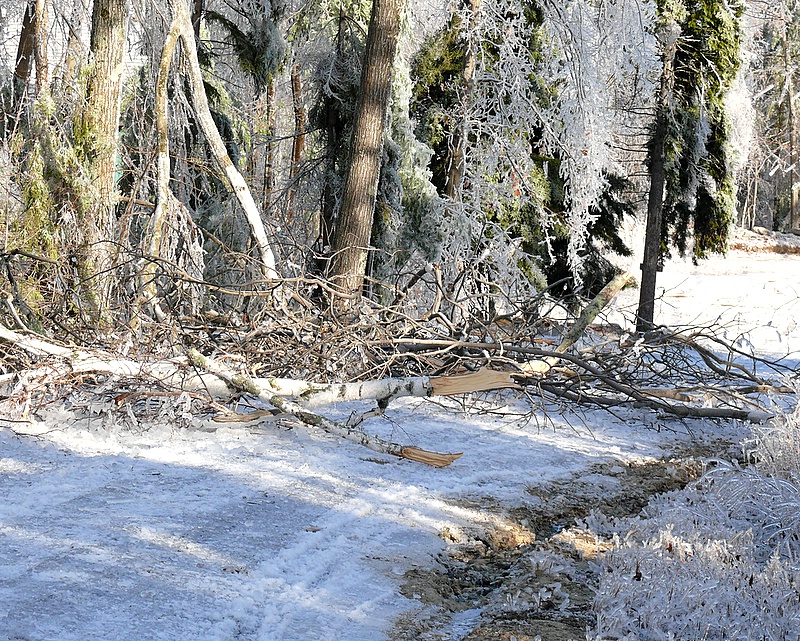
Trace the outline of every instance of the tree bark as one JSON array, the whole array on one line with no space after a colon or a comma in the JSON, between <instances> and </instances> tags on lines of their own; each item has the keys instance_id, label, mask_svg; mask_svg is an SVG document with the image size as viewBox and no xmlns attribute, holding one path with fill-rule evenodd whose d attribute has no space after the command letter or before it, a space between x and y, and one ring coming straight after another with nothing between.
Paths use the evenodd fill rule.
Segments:
<instances>
[{"instance_id":1,"label":"tree bark","mask_svg":"<svg viewBox=\"0 0 800 641\"><path fill-rule=\"evenodd\" d=\"M137 310L145 306L150 307L158 318L165 314L160 306L156 282L156 265L153 259L160 257L165 225L174 205L169 183L171 177L168 126L169 121L167 92L171 63L179 38L179 28L174 20L165 38L161 55L156 83L154 108L157 134L157 202L148 226L148 234L145 240L146 260L138 275L141 286L141 294L135 305Z\"/></svg>"},{"instance_id":2,"label":"tree bark","mask_svg":"<svg viewBox=\"0 0 800 641\"><path fill-rule=\"evenodd\" d=\"M665 181L664 155L667 124L663 107L659 105L650 166L650 186L648 196L647 217L639 304L637 314L637 332L649 331L654 328L654 309L656 286L656 277L661 257L661 223L663 208Z\"/></svg>"},{"instance_id":3,"label":"tree bark","mask_svg":"<svg viewBox=\"0 0 800 641\"><path fill-rule=\"evenodd\" d=\"M205 0L193 0L192 5L192 13L191 18L195 38L200 39L200 32L203 14L205 10Z\"/></svg>"},{"instance_id":4,"label":"tree bark","mask_svg":"<svg viewBox=\"0 0 800 641\"><path fill-rule=\"evenodd\" d=\"M339 290L346 296L344 305L350 306L359 298L364 279L383 150L384 133L390 99L394 63L398 41L403 0L373 0L373 3L362 72L360 92L356 113L347 174L342 197L342 203L334 237L331 278Z\"/></svg>"},{"instance_id":5,"label":"tree bark","mask_svg":"<svg viewBox=\"0 0 800 641\"><path fill-rule=\"evenodd\" d=\"M36 27L34 31L34 39L35 47L34 54L36 66L36 84L37 96L42 94L47 89L49 73L47 49L47 37L48 19L47 0L36 0L35 5L35 21Z\"/></svg>"},{"instance_id":6,"label":"tree bark","mask_svg":"<svg viewBox=\"0 0 800 641\"><path fill-rule=\"evenodd\" d=\"M94 0L90 44L92 60L87 82L85 107L80 118L80 130L76 138L84 144L84 157L90 168L91 176L99 198L95 210L83 222L83 243L78 270L91 292L90 299L92 314L96 322L103 322L110 304L111 276L114 251L113 245L116 201L117 143L121 105L123 63L128 21L128 0Z\"/></svg>"},{"instance_id":7,"label":"tree bark","mask_svg":"<svg viewBox=\"0 0 800 641\"><path fill-rule=\"evenodd\" d=\"M343 134L343 124L340 112L340 102L327 95L324 102L325 119L325 135L326 141L325 162L326 170L322 198L322 210L317 224L318 236L318 246L321 253L325 253L332 245L333 235L335 228L336 200L336 186L337 168L339 160L339 151ZM341 5L338 23L337 40L336 67L340 66L344 49L344 30L346 19L343 6Z\"/></svg>"},{"instance_id":8,"label":"tree bark","mask_svg":"<svg viewBox=\"0 0 800 641\"><path fill-rule=\"evenodd\" d=\"M272 205L272 196L275 184L275 173L274 169L275 159L275 144L276 118L275 89L274 80L270 80L264 97L265 103L268 133L266 143L266 155L264 169L264 183L263 206L264 211L268 211Z\"/></svg>"},{"instance_id":9,"label":"tree bark","mask_svg":"<svg viewBox=\"0 0 800 641\"><path fill-rule=\"evenodd\" d=\"M661 228L666 180L665 161L665 145L668 129L669 104L672 91L674 59L677 33L669 33L663 56L664 64L661 78L659 102L656 108L656 125L652 143L650 161L650 186L648 196L647 217L639 304L637 312L637 331L642 332L654 329L654 309L656 285L656 277L662 256L661 247Z\"/></svg>"},{"instance_id":10,"label":"tree bark","mask_svg":"<svg viewBox=\"0 0 800 641\"><path fill-rule=\"evenodd\" d=\"M48 16L46 0L30 0L25 9L15 61L13 80L14 108L18 109L26 92L32 69L35 68L36 86L37 96L47 88L48 74L47 39L46 33Z\"/></svg>"},{"instance_id":11,"label":"tree bark","mask_svg":"<svg viewBox=\"0 0 800 641\"><path fill-rule=\"evenodd\" d=\"M303 157L305 146L306 113L303 103L302 87L299 63L292 66L291 75L292 101L295 122L293 146L290 173L290 186L287 198L287 217L290 222L293 216L294 198L296 190L296 180Z\"/></svg>"},{"instance_id":12,"label":"tree bark","mask_svg":"<svg viewBox=\"0 0 800 641\"><path fill-rule=\"evenodd\" d=\"M26 92L34 62L36 22L36 4L33 0L27 4L25 9L15 63L15 68L13 77L14 103L15 111L19 108Z\"/></svg>"},{"instance_id":13,"label":"tree bark","mask_svg":"<svg viewBox=\"0 0 800 641\"><path fill-rule=\"evenodd\" d=\"M789 153L789 170L787 174L789 195L789 217L788 232L800 225L800 206L797 186L799 173L797 166L798 159L797 146L795 105L793 83L793 67L790 63L789 56L789 44L784 36L784 58L787 92L787 118Z\"/></svg>"}]
</instances>

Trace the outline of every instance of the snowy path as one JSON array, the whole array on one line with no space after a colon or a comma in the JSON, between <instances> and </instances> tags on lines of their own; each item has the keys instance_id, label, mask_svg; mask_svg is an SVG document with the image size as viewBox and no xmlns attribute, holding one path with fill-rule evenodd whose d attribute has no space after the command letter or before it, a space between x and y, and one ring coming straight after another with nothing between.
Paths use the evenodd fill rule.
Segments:
<instances>
[{"instance_id":1,"label":"snowy path","mask_svg":"<svg viewBox=\"0 0 800 641\"><path fill-rule=\"evenodd\" d=\"M741 338L759 351L781 356L800 351L800 256L732 251L725 257L716 257L693 266L689 259L675 259L668 261L663 272L658 273L655 312L655 322L672 326L710 326L725 327L720 335L731 342ZM639 294L637 289L623 291L616 301L616 308L624 312L626 318L633 319Z\"/></svg>"},{"instance_id":2,"label":"snowy path","mask_svg":"<svg viewBox=\"0 0 800 641\"><path fill-rule=\"evenodd\" d=\"M138 436L116 427L89 426L62 413L38 427L49 430L36 440L0 430L0 639L70 640L103 639L171 640L240 639L287 641L298 639L373 641L381 638L395 617L417 605L398 593L403 573L415 565L426 566L445 543L437 537L442 528L480 523L486 516L456 504L457 497L488 497L514 505L532 499L524 488L580 469L610 455L631 459L660 453L659 443L678 437L645 429L634 439L622 423L594 426L594 436L585 429L524 429L480 416L455 421L435 406L409 402L393 412L412 440L467 452L459 464L440 470L373 454L359 447L298 430L267 429L259 435L229 428L210 435L202 431L154 429Z\"/></svg>"}]
</instances>

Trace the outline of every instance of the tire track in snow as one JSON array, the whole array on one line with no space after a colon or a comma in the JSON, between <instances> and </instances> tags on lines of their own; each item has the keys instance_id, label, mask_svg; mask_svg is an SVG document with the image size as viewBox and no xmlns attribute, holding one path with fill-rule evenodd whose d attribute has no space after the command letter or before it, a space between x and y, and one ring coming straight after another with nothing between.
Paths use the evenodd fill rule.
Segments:
<instances>
[{"instance_id":1,"label":"tire track in snow","mask_svg":"<svg viewBox=\"0 0 800 641\"><path fill-rule=\"evenodd\" d=\"M415 490L382 491L365 489L329 509L325 517L308 526L289 547L251 569L249 593L231 605L231 610L210 630L209 639L245 638L260 641L374 641L383 637L397 615L415 606L400 594L398 580L389 578L386 574L401 574L412 562L407 556L410 550L418 550L418 558L438 547L438 540L429 527L417 527L426 519L419 514L399 514L407 500L419 499ZM398 530L398 520L408 522Z\"/></svg>"}]
</instances>

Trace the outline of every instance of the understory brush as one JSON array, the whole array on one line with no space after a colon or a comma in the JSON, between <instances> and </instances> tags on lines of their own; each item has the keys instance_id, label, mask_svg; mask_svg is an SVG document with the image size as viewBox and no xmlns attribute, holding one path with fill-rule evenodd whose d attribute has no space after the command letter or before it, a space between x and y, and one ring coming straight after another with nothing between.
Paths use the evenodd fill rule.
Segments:
<instances>
[{"instance_id":1,"label":"understory brush","mask_svg":"<svg viewBox=\"0 0 800 641\"><path fill-rule=\"evenodd\" d=\"M717 460L700 480L683 490L656 497L639 517L627 524L627 533L617 533L617 546L603 559L600 583L595 602L597 621L594 639L681 639L726 640L731 639L800 640L800 433L800 408L790 414L781 414L767 425L755 427L751 438L744 444L747 466Z\"/></svg>"}]
</instances>

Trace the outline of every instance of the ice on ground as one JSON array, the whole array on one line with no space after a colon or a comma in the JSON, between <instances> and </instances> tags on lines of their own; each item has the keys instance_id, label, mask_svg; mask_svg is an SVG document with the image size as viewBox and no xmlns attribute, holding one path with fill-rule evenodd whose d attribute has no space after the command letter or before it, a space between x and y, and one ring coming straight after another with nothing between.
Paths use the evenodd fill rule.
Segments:
<instances>
[{"instance_id":1,"label":"ice on ground","mask_svg":"<svg viewBox=\"0 0 800 641\"><path fill-rule=\"evenodd\" d=\"M386 456L299 426L289 430L270 425L216 429L196 421L185 427L160 423L136 431L113 424L105 413L86 417L60 409L41 411L35 424L0 427L0 638L43 641L142 640L374 641L384 639L395 618L418 607L416 599L403 597L399 588L407 569L428 565L447 544L438 536L443 530L481 525L492 515L486 506L499 510L537 501L526 489L581 471L602 460L640 461L662 456L684 442L722 437L723 426L707 422L665 423L645 412L630 411L614 416L596 411L563 417L538 413L533 422L521 423L511 415L483 415L414 398L391 404L386 418L369 419L364 428L396 441L444 452L465 452L452 466L440 470ZM720 322L761 351L796 350L800 336L794 322L800 259L789 256L732 256L695 266L670 267L659 279L665 293L656 312L660 323ZM452 621L454 635L477 613L469 612ZM620 313L630 308L625 292L616 307ZM345 417L354 407L332 408Z\"/></svg>"}]
</instances>

